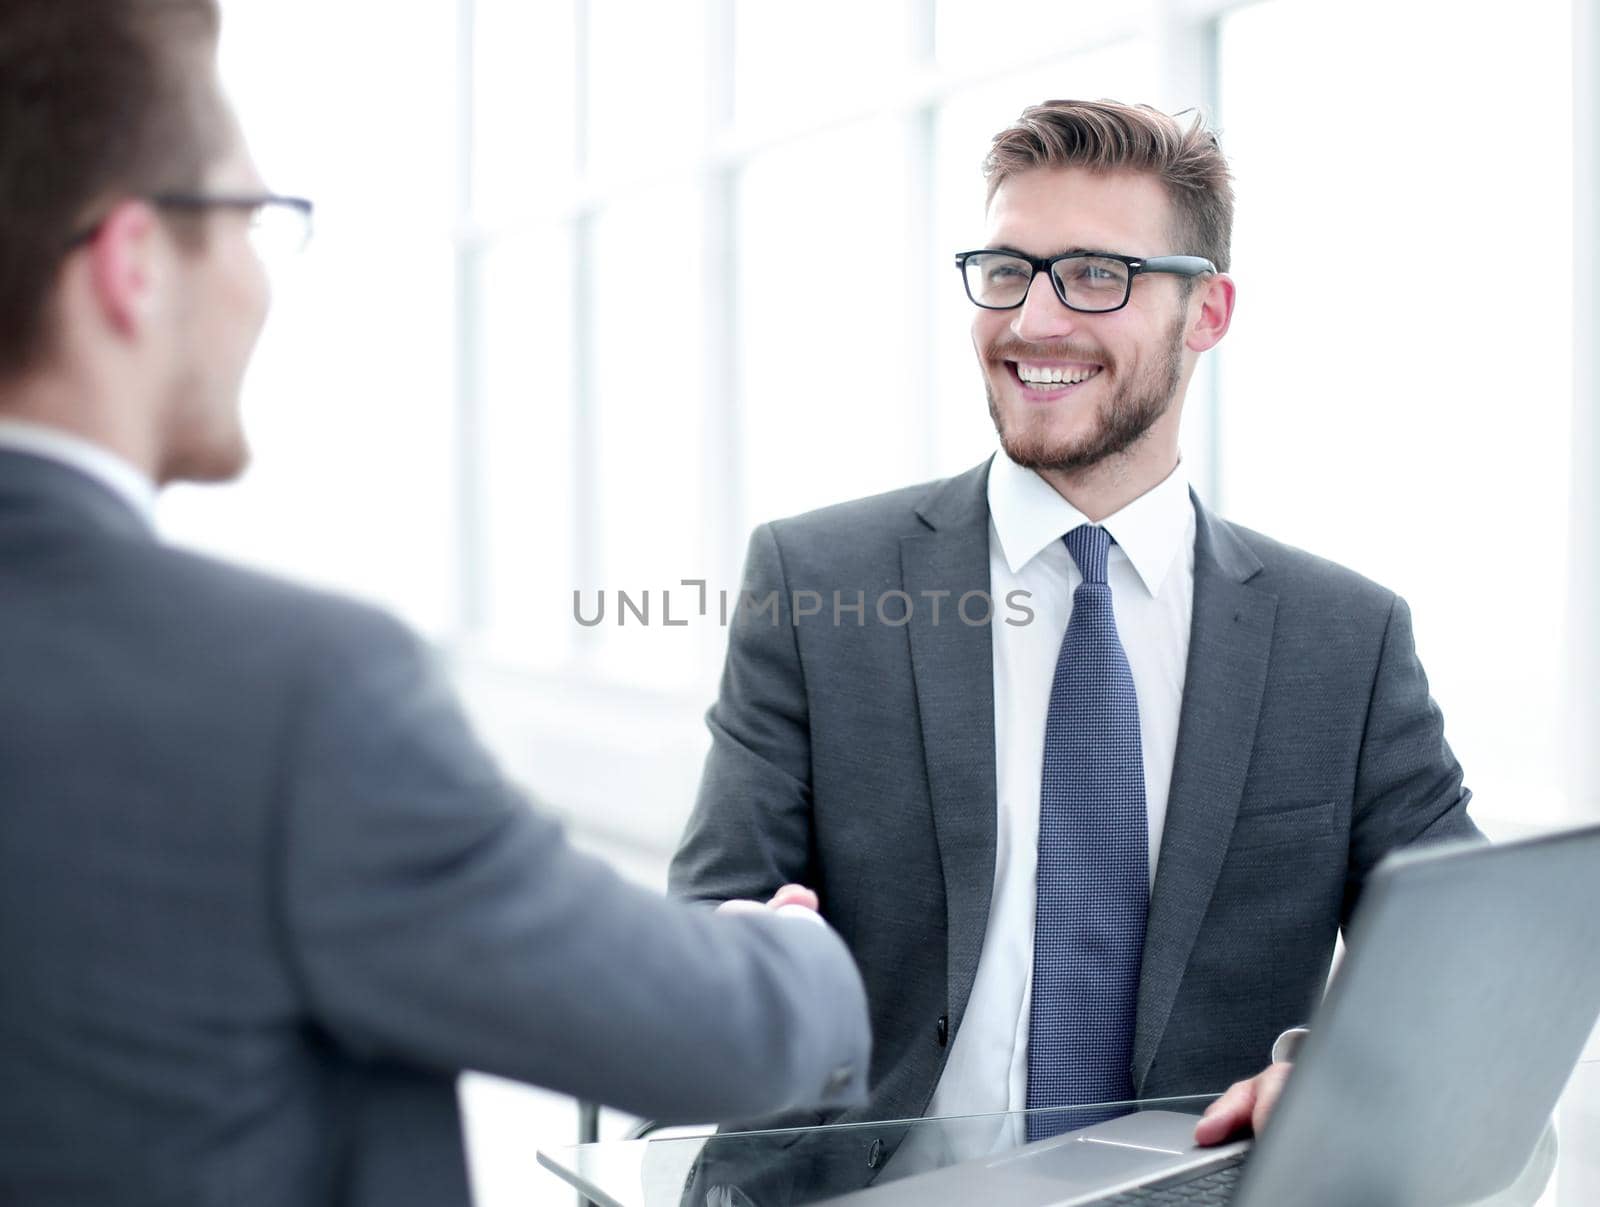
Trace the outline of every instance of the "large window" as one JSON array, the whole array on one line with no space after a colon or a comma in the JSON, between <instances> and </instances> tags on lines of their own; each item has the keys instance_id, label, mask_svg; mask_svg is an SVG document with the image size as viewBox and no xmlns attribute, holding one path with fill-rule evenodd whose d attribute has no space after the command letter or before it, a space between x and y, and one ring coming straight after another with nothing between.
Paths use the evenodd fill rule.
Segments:
<instances>
[{"instance_id":1,"label":"large window","mask_svg":"<svg viewBox=\"0 0 1600 1207\"><path fill-rule=\"evenodd\" d=\"M718 1L653 7L592 0L535 29L519 4L476 0L471 193L466 199L460 250L475 334L465 342L463 500L478 516L461 591L473 605L453 634L483 711L509 735L513 762L589 831L667 849L687 812L705 739L697 718L713 695L724 642L716 593L735 592L748 533L760 521L966 469L991 453L995 441L969 346L969 315L948 255L979 238L984 217L980 165L990 137L1031 101L1065 95L1150 97L1173 109L1210 102L1204 70L1167 85L1161 65L1211 26L1204 15L1178 24L1153 11L1125 13L1097 4L1010 7L1004 24L1033 34L997 36L994 12L976 4L815 5L796 10ZM541 38L537 59L577 64L536 95L507 41ZM531 132L503 111L535 106L571 133ZM1196 405L1195 472L1207 474L1209 400ZM687 579L707 582L708 616Z\"/></svg>"},{"instance_id":2,"label":"large window","mask_svg":"<svg viewBox=\"0 0 1600 1207\"><path fill-rule=\"evenodd\" d=\"M1564 818L1563 697L1572 395L1572 85L1566 4L1539 0L1451 21L1437 5L1278 0L1229 12L1220 23L1220 125L1238 179L1235 272L1241 284L1238 318L1218 357L1220 394L1216 439L1222 505L1233 518L1348 565L1405 595L1413 609L1419 649L1483 818L1514 823L1550 823Z\"/></svg>"},{"instance_id":3,"label":"large window","mask_svg":"<svg viewBox=\"0 0 1600 1207\"><path fill-rule=\"evenodd\" d=\"M223 70L271 181L319 200L318 240L286 281L246 395L259 464L243 487L170 501L167 527L180 537L388 602L455 652L473 700L511 767L583 829L661 852L689 807L724 638L714 592L735 590L748 531L765 519L967 468L994 448L950 253L982 238L981 160L991 135L1028 103L1051 95L1112 96L1212 111L1237 174L1236 327L1191 388L1183 441L1191 478L1225 514L1345 563L1402 592L1413 606L1420 649L1484 816L1514 825L1569 816L1563 771L1572 371L1573 113L1569 0L1463 10L1425 0L1176 0L1144 6L947 0L780 9L730 0L405 3L228 4Z\"/></svg>"},{"instance_id":4,"label":"large window","mask_svg":"<svg viewBox=\"0 0 1600 1207\"><path fill-rule=\"evenodd\" d=\"M163 505L165 528L185 541L390 603L431 634L447 635L455 617L458 534L452 449L458 399L455 377L456 60L454 11L446 4L281 0L271 5L227 3L221 69L259 164L274 188L316 198L318 234L305 258L275 282L276 303L245 390L245 414L256 462L241 487L176 490Z\"/></svg>"}]
</instances>

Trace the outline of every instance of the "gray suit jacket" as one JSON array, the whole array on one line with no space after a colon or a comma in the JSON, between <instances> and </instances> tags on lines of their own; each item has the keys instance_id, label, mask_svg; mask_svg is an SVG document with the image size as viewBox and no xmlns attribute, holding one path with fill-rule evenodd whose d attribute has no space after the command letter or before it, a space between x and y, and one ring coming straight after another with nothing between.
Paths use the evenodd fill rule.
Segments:
<instances>
[{"instance_id":1,"label":"gray suit jacket","mask_svg":"<svg viewBox=\"0 0 1600 1207\"><path fill-rule=\"evenodd\" d=\"M0 1202L56 1205L463 1204L469 1198L453 1079L463 1067L484 1070L659 1117L699 1119L863 1098L868 1039L862 985L842 943L824 927L770 916L723 918L634 888L566 844L559 829L509 787L474 740L420 643L384 614L159 545L120 500L71 468L0 451Z\"/></svg>"},{"instance_id":2,"label":"gray suit jacket","mask_svg":"<svg viewBox=\"0 0 1600 1207\"><path fill-rule=\"evenodd\" d=\"M923 1114L962 1021L983 941L995 873L996 793L991 631L961 622L954 605L963 593L989 590L988 463L961 476L765 525L752 538L744 590L757 599L779 592L779 624L752 607L734 623L720 697L708 715L713 741L696 806L672 869L673 891L698 899L760 896L788 880L811 884L866 976L875 1042L870 1103L843 1113L843 1120L910 1118ZM1196 501L1195 586L1189 660L1166 824L1149 911L1133 1048L1133 1084L1143 1098L1217 1090L1264 1067L1276 1034L1309 1018L1325 983L1337 931L1355 906L1367 873L1387 850L1423 839L1474 835L1461 778L1414 650L1407 608L1396 596L1351 572L1218 519ZM864 1182L893 1148L897 1133L863 1134L854 1176ZM887 591L905 591L918 605L904 627L880 622L872 602ZM819 615L797 617L794 595L810 591L823 600ZM865 591L866 620L832 610L835 590L849 606ZM947 591L938 624L922 592ZM885 615L897 621L905 605L890 600Z\"/></svg>"}]
</instances>

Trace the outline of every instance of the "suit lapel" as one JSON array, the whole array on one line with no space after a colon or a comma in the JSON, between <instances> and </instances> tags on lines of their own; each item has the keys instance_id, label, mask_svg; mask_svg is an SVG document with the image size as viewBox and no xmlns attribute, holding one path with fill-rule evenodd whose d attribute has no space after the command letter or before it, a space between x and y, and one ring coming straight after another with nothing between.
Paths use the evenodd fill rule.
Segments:
<instances>
[{"instance_id":1,"label":"suit lapel","mask_svg":"<svg viewBox=\"0 0 1600 1207\"><path fill-rule=\"evenodd\" d=\"M1185 685L1165 827L1149 911L1138 999L1133 1055L1134 1086L1142 1087L1162 1037L1202 920L1211 899L1232 832L1249 765L1267 672L1277 597L1247 583L1262 569L1258 557L1195 499L1196 523L1194 602Z\"/></svg>"},{"instance_id":2,"label":"suit lapel","mask_svg":"<svg viewBox=\"0 0 1600 1207\"><path fill-rule=\"evenodd\" d=\"M966 591L990 591L987 463L945 483L917 511L931 531L901 538L902 580L915 605L908 627L914 687L919 710L935 828L945 889L947 914L949 1027L953 1033L964 1013L982 947L993 888L996 842L996 791L992 637L989 626L963 624L956 603ZM934 624L930 598L922 592L941 592L938 624Z\"/></svg>"}]
</instances>

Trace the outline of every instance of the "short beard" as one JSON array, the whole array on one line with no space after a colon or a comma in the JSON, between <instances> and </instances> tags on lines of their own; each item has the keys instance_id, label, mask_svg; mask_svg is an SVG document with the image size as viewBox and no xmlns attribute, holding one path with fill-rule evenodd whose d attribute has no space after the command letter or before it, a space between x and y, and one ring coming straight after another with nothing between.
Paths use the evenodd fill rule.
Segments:
<instances>
[{"instance_id":1,"label":"short beard","mask_svg":"<svg viewBox=\"0 0 1600 1207\"><path fill-rule=\"evenodd\" d=\"M1002 419L993 388L986 377L985 386L990 414L1005 453L1013 462L1024 468L1068 474L1081 472L1129 451L1172 406L1182 374L1182 349L1187 316L1181 311L1171 326L1169 337L1160 359L1134 379L1123 382L1100 411L1097 429L1078 443L1052 442L1046 433L1009 431Z\"/></svg>"}]
</instances>

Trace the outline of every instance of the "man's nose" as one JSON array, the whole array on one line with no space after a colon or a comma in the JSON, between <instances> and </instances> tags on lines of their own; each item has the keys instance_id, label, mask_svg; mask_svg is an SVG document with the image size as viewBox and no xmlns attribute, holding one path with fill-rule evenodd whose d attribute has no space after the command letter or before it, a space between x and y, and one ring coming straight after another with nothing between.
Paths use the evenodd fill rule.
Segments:
<instances>
[{"instance_id":1,"label":"man's nose","mask_svg":"<svg viewBox=\"0 0 1600 1207\"><path fill-rule=\"evenodd\" d=\"M1054 286L1047 273L1036 273L1021 306L1016 311L1011 327L1015 337L1026 342L1043 342L1061 339L1074 332L1078 324L1078 315L1065 306L1055 292Z\"/></svg>"}]
</instances>

